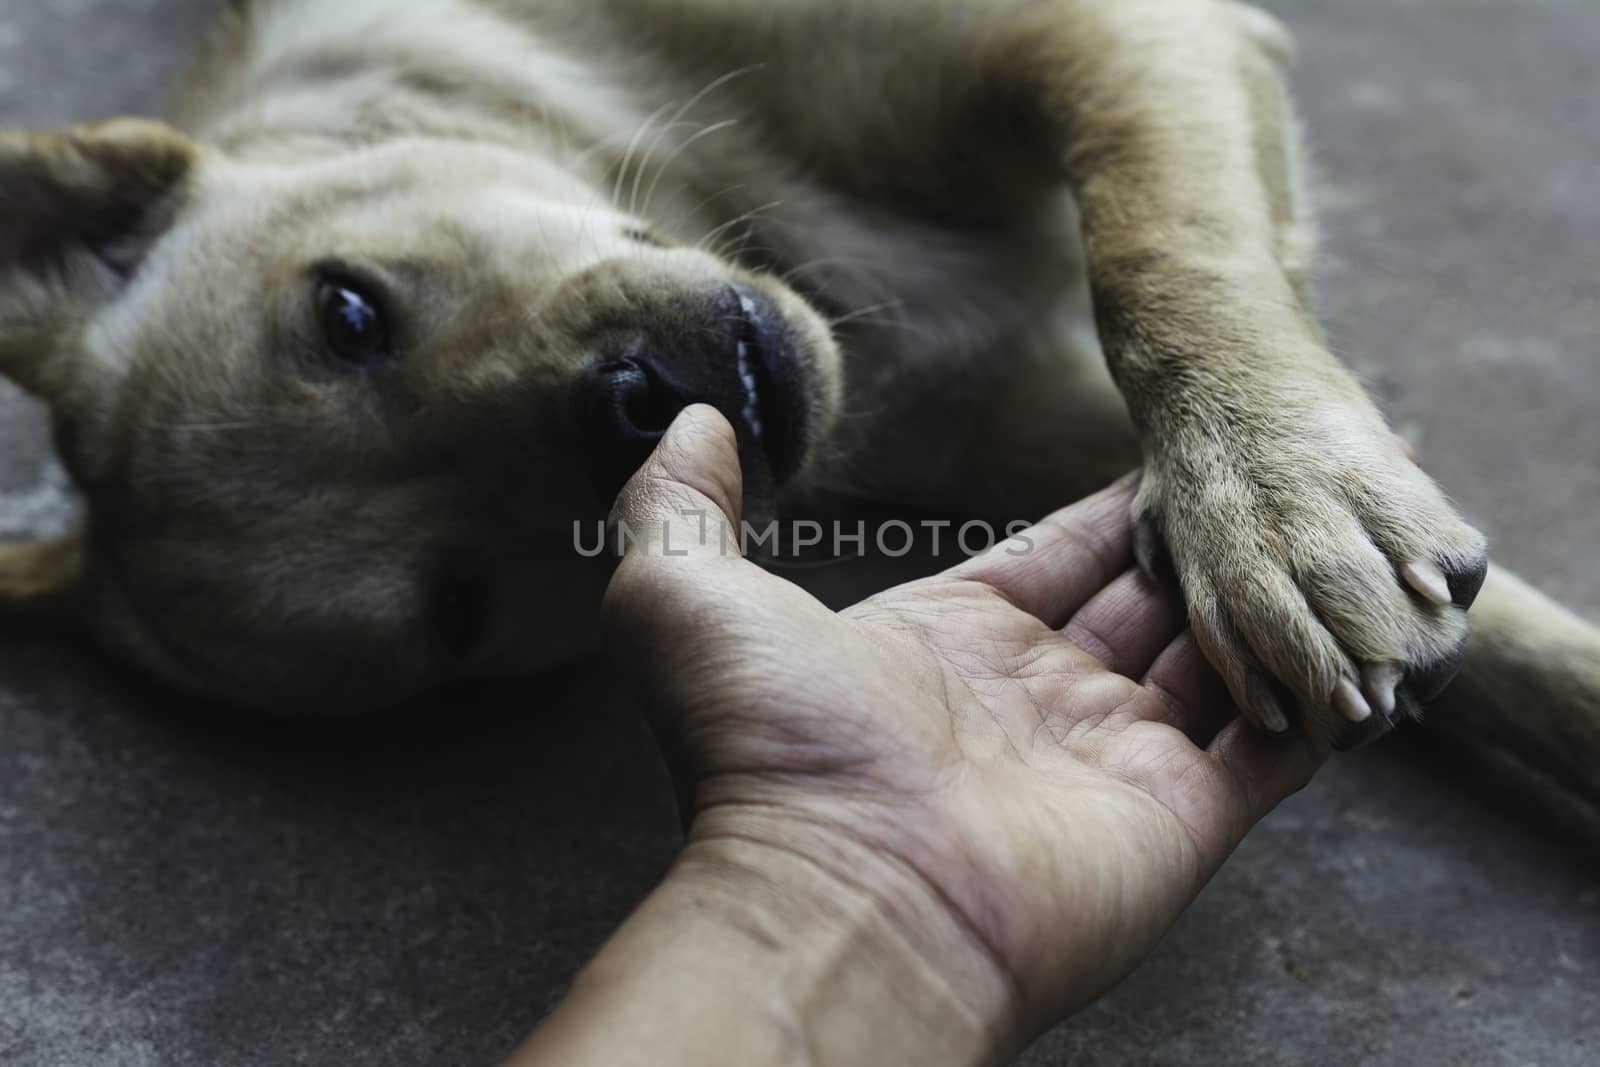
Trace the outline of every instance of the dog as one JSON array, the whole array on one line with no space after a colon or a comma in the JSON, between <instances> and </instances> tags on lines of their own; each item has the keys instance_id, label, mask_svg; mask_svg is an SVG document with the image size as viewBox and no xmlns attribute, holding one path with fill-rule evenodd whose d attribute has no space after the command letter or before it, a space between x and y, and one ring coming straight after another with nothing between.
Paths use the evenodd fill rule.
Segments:
<instances>
[{"instance_id":1,"label":"dog","mask_svg":"<svg viewBox=\"0 0 1600 1067\"><path fill-rule=\"evenodd\" d=\"M1520 755L1595 797L1600 756L1600 632L1499 569L1488 577L1484 542L1397 444L1371 400L1327 350L1313 307L1314 223L1298 126L1280 72L1293 44L1274 18L1229 0L481 0L237 0L223 15L163 122L128 119L0 138L0 370L50 405L56 448L87 504L82 528L67 537L0 547L0 612L17 621L86 626L111 650L176 685L228 702L299 711L367 710L464 677L533 673L594 647L609 564L573 552L573 524L597 520L685 405L712 403L736 426L750 508L765 515L825 491L966 514L1041 515L1142 464L1136 515L1140 565L1183 591L1195 637L1252 723L1344 749L1368 742L1433 702L1432 720Z\"/></svg>"}]
</instances>

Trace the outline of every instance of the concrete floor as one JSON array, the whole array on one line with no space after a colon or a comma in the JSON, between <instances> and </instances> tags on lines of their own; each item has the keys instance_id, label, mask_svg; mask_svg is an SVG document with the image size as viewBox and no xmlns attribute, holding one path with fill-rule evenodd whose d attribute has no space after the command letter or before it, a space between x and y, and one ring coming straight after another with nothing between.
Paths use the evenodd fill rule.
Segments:
<instances>
[{"instance_id":1,"label":"concrete floor","mask_svg":"<svg viewBox=\"0 0 1600 1067\"><path fill-rule=\"evenodd\" d=\"M450 712L334 729L239 721L158 690L79 646L9 638L0 652L0 1062L19 1066L487 1063L508 1049L558 997L565 982L667 865L677 837L668 792L648 738L628 709L580 666L554 678L536 707L523 694L469 693L453 698ZM1497 559L1600 618L1596 501L1600 499L1600 198L1600 7L1591 0L1275 0L1302 39L1299 93L1322 159L1328 242L1326 309L1337 348L1366 376L1441 480L1493 537ZM1107 1000L1042 1040L1029 1064L1586 1065L1600 1062L1600 865L1579 824L1549 821L1519 781L1418 735L1339 761L1256 832L1149 964ZM12 0L0 14L0 126L37 126L151 108L214 0ZM52 520L52 492L36 492L45 456L38 412L3 392L0 396L0 534Z\"/></svg>"}]
</instances>

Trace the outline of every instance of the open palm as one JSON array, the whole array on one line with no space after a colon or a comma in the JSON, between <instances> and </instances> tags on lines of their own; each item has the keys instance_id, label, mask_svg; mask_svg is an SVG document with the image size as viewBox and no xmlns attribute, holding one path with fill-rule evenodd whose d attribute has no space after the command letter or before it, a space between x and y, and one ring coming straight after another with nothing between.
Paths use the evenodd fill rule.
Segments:
<instances>
[{"instance_id":1,"label":"open palm","mask_svg":"<svg viewBox=\"0 0 1600 1067\"><path fill-rule=\"evenodd\" d=\"M1137 483L1130 479L1047 520L1021 538L936 577L898 587L840 614L729 552L719 524L738 522L740 477L730 429L715 413L693 408L618 503L618 519L659 534L623 560L607 598L608 614L654 694L653 709L684 797L692 847L715 849L719 842L769 842L826 870L850 889L921 896L951 910L1013 987L1022 1018L1040 1025L1098 996L1147 954L1251 825L1310 776L1319 755L1298 741L1265 738L1243 724L1185 630L1182 608L1134 570L1128 509ZM673 554L659 550L668 527Z\"/></svg>"}]
</instances>

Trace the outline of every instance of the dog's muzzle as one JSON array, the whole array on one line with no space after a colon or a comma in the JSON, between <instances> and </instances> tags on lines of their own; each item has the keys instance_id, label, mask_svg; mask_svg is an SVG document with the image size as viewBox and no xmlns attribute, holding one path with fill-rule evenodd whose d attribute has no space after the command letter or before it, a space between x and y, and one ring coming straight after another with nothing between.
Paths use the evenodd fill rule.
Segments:
<instances>
[{"instance_id":1,"label":"dog's muzzle","mask_svg":"<svg viewBox=\"0 0 1600 1067\"><path fill-rule=\"evenodd\" d=\"M706 304L699 322L650 325L597 355L577 386L576 415L587 442L596 489L602 500L610 501L649 457L678 413L698 402L716 407L736 429L747 497L768 497L797 471L804 450L806 418L803 390L797 387L799 372L780 312L771 300L744 286L729 286Z\"/></svg>"}]
</instances>

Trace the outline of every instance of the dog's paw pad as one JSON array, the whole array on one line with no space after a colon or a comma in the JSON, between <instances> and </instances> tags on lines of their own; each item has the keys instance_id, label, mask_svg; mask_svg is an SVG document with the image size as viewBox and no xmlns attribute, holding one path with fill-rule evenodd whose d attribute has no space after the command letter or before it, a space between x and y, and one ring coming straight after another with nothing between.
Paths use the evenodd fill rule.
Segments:
<instances>
[{"instance_id":1,"label":"dog's paw pad","mask_svg":"<svg viewBox=\"0 0 1600 1067\"><path fill-rule=\"evenodd\" d=\"M1394 716L1382 714L1375 714L1361 723L1352 725L1335 738L1332 746L1337 752L1346 753L1358 751L1371 745L1385 738L1396 728L1398 721Z\"/></svg>"},{"instance_id":2,"label":"dog's paw pad","mask_svg":"<svg viewBox=\"0 0 1600 1067\"><path fill-rule=\"evenodd\" d=\"M1468 610L1475 602L1487 576L1489 563L1486 555L1481 554L1469 561L1451 567L1446 570L1446 578L1454 606Z\"/></svg>"},{"instance_id":3,"label":"dog's paw pad","mask_svg":"<svg viewBox=\"0 0 1600 1067\"><path fill-rule=\"evenodd\" d=\"M1468 641L1464 638L1455 648L1437 660L1426 664L1412 666L1406 675L1405 687L1412 697L1421 704L1426 704L1439 696L1460 671L1467 655Z\"/></svg>"}]
</instances>

